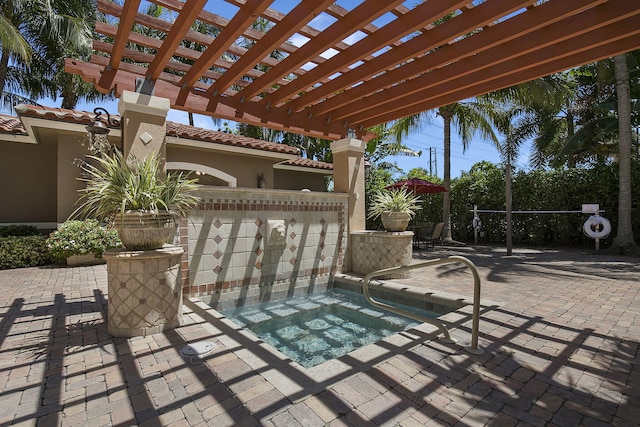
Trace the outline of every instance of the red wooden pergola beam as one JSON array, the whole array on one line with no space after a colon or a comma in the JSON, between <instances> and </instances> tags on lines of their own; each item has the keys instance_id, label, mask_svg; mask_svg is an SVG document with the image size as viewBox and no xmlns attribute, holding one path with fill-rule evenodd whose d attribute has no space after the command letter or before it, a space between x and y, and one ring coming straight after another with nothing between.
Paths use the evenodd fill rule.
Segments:
<instances>
[{"instance_id":1,"label":"red wooden pergola beam","mask_svg":"<svg viewBox=\"0 0 640 427\"><path fill-rule=\"evenodd\" d=\"M556 45L555 51L573 51L588 43L583 35L597 30L599 37L615 37L621 32L621 28L615 28L624 18L631 19L640 12L635 7L606 3L560 21L553 21L553 10L542 10L542 5L534 10L542 13L528 19L537 30L531 32L523 31L520 36L503 43L501 38L513 31L506 23L504 29L499 24L478 35L444 47L407 65L408 72L399 69L396 76L407 80L390 88L393 82L384 76L380 76L381 82L375 85L379 88L389 88L364 99L365 108L360 109L356 122L373 109L390 111L388 105L400 98L404 99L403 106L420 96L411 97L412 94L446 90L447 87L459 88L458 80L462 76L473 74L476 80L479 72L487 67L503 64L499 67L493 67L496 73L506 72L507 67L522 67L535 57L527 53L546 50L550 46ZM328 114L338 121L349 117L353 119L353 105L346 105ZM347 92L342 95L352 100L360 100ZM536 22L543 23L548 21L552 24L535 26ZM572 49L562 43L570 41ZM372 86L376 78L367 83ZM411 79L421 70L421 75ZM529 18L523 15L523 19Z\"/></svg>"},{"instance_id":2,"label":"red wooden pergola beam","mask_svg":"<svg viewBox=\"0 0 640 427\"><path fill-rule=\"evenodd\" d=\"M418 5L411 13L407 13L383 27L368 37L359 41L344 51L341 55L337 55L283 87L273 94L266 96L262 104L274 105L313 86L315 82L332 75L337 71L345 68L363 58L380 50L394 41L409 34L414 31L424 27L426 22L431 22L456 10L469 0L456 1L446 0L431 0Z\"/></svg>"},{"instance_id":3,"label":"red wooden pergola beam","mask_svg":"<svg viewBox=\"0 0 640 427\"><path fill-rule=\"evenodd\" d=\"M448 21L408 41L395 49L366 64L360 66L316 89L310 91L286 104L286 107L297 111L323 98L324 102L315 105L309 110L314 114L323 114L398 82L397 74L406 79L426 71L423 64L427 58L440 52L433 52L398 68L392 73L388 72L398 65L416 56L421 52L429 51L443 45L450 40L468 33L491 22L497 17L504 16L531 3L530 0L505 0L499 3L482 3L471 11ZM527 31L527 26L511 25L520 31ZM441 48L449 52L458 44ZM486 30L468 40L485 36ZM468 55L476 53L477 49L463 52ZM579 0L586 3L592 3L598 0ZM505 25L520 17L516 16L505 23ZM381 73L386 73L374 78L370 77ZM555 3L554 7L564 5ZM565 3L563 8L573 10L567 7ZM506 32L499 36L504 38ZM355 87L357 82L363 82Z\"/></svg>"},{"instance_id":4,"label":"red wooden pergola beam","mask_svg":"<svg viewBox=\"0 0 640 427\"><path fill-rule=\"evenodd\" d=\"M214 83L207 92L209 97L222 92L237 79L241 79L245 72L252 67L263 58L267 56L273 51L302 25L308 16L314 16L332 2L332 0L316 0L312 2L301 2L279 22L276 26L272 28L250 49L223 75L223 77Z\"/></svg>"},{"instance_id":5,"label":"red wooden pergola beam","mask_svg":"<svg viewBox=\"0 0 640 427\"><path fill-rule=\"evenodd\" d=\"M330 139L345 136L348 129L353 128L367 139L366 127L390 121L609 56L639 48L640 36L637 23L640 18L640 2L625 0L486 0L475 5L469 0L430 0L413 5L397 0L390 2L365 0L350 10L326 0L298 2L287 14L268 8L271 0L224 0L240 8L229 20L213 13L217 0L148 0L171 11L176 18L173 24L138 11L143 5L140 0L125 0L122 6L108 0L98 0L99 11L120 21L118 25L96 22L96 32L107 37L94 41L94 49L105 56L92 56L89 63L67 60L67 70L81 75L103 92L135 90L137 78L154 83L154 95L168 98L173 108ZM322 31L313 28L312 19L322 12L337 20ZM216 36L198 32L190 27L197 19L221 30ZM265 33L250 27L259 15L275 24ZM164 40L132 32L135 25L163 34ZM287 41L294 33L310 38L299 48ZM396 18L378 29L377 18L389 13ZM356 32L364 36L350 46L342 40ZM250 40L255 43L248 48L237 45L238 38ZM335 49L336 55L328 59L321 55L329 49ZM283 58L271 57L276 50L284 53ZM184 41L199 48L183 47ZM306 63L313 63L315 67L307 70Z\"/></svg>"}]
</instances>

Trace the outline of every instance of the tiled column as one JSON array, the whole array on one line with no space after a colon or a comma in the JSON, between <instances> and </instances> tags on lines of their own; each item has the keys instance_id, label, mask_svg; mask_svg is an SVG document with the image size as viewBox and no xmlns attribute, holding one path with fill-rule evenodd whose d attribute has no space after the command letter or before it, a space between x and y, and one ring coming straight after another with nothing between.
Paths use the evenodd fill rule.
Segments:
<instances>
[{"instance_id":1,"label":"tiled column","mask_svg":"<svg viewBox=\"0 0 640 427\"><path fill-rule=\"evenodd\" d=\"M123 337L144 336L154 334L180 326L182 320L181 257L184 249L174 246L165 245L162 249L143 251L129 251L125 249L108 250L103 255L107 263L108 285L108 331L112 336Z\"/></svg>"},{"instance_id":2,"label":"tiled column","mask_svg":"<svg viewBox=\"0 0 640 427\"><path fill-rule=\"evenodd\" d=\"M153 153L158 153L160 158L166 159L166 146L165 142L166 130L166 117L171 105L167 99L128 91L124 91L120 99L118 107L121 116L124 157L134 156L140 160Z\"/></svg>"},{"instance_id":3,"label":"tiled column","mask_svg":"<svg viewBox=\"0 0 640 427\"><path fill-rule=\"evenodd\" d=\"M363 230L366 228L365 217L365 187L364 168L365 160L363 155L366 145L364 141L352 138L347 138L330 143L333 154L333 161L334 189L336 193L349 193L348 216L348 220L349 232Z\"/></svg>"},{"instance_id":4,"label":"tiled column","mask_svg":"<svg viewBox=\"0 0 640 427\"><path fill-rule=\"evenodd\" d=\"M351 233L350 238L352 263L351 268L352 272L363 275L379 270L383 269L410 265L412 260L412 244L413 232L392 232L360 231ZM380 279L395 279L410 278L410 272L406 271L378 277Z\"/></svg>"},{"instance_id":5,"label":"tiled column","mask_svg":"<svg viewBox=\"0 0 640 427\"><path fill-rule=\"evenodd\" d=\"M333 154L333 161L334 191L337 193L345 193L349 194L348 203L347 221L348 225L348 239L344 261L344 271L351 271L351 232L365 230L366 226L365 217L366 213L365 202L365 180L364 176L365 160L363 155L366 145L364 141L352 138L347 138L330 143Z\"/></svg>"}]
</instances>

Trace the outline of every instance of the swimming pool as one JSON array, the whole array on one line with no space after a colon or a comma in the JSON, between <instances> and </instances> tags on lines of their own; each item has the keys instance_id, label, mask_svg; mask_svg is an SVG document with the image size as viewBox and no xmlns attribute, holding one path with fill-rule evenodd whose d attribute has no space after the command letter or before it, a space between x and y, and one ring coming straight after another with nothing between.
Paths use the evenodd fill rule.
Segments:
<instances>
[{"instance_id":1,"label":"swimming pool","mask_svg":"<svg viewBox=\"0 0 640 427\"><path fill-rule=\"evenodd\" d=\"M370 305L362 295L341 289L331 289L321 293L298 296L283 300L221 311L222 314L240 326L250 330L261 339L304 367L307 368L341 356L363 346L376 342L385 337L418 325L417 321L376 308ZM407 310L433 318L439 317L441 313L429 312L411 307L394 304Z\"/></svg>"}]
</instances>

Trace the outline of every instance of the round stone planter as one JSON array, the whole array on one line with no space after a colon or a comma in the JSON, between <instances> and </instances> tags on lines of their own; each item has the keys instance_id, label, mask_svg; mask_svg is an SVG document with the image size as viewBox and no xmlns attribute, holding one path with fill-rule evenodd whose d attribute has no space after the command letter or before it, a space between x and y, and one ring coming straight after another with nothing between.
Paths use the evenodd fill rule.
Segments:
<instances>
[{"instance_id":1,"label":"round stone planter","mask_svg":"<svg viewBox=\"0 0 640 427\"><path fill-rule=\"evenodd\" d=\"M128 211L123 214L116 217L114 225L122 242L124 247L130 250L149 250L162 248L165 243L171 243L176 231L176 224L174 215L168 212Z\"/></svg>"},{"instance_id":2,"label":"round stone planter","mask_svg":"<svg viewBox=\"0 0 640 427\"><path fill-rule=\"evenodd\" d=\"M407 230L408 225L411 218L409 213L404 212L386 211L381 214L381 220L384 227L386 231L393 232L403 232Z\"/></svg>"},{"instance_id":3,"label":"round stone planter","mask_svg":"<svg viewBox=\"0 0 640 427\"><path fill-rule=\"evenodd\" d=\"M107 263L108 285L108 331L112 336L121 337L146 336L178 327L182 321L182 299L181 258L184 251L179 247L167 245L161 249L142 251L132 251L125 249L115 249L106 251L103 255Z\"/></svg>"}]
</instances>

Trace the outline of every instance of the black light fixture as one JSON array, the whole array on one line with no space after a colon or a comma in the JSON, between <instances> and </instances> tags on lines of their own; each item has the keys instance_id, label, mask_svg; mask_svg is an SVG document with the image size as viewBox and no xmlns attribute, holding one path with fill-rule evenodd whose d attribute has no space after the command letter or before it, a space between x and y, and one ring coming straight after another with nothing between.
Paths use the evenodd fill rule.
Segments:
<instances>
[{"instance_id":1,"label":"black light fixture","mask_svg":"<svg viewBox=\"0 0 640 427\"><path fill-rule=\"evenodd\" d=\"M264 173L259 174L257 180L258 182L258 188L266 188L266 179Z\"/></svg>"},{"instance_id":2,"label":"black light fixture","mask_svg":"<svg viewBox=\"0 0 640 427\"><path fill-rule=\"evenodd\" d=\"M96 107L94 110L94 120L91 124L86 127L87 131L92 135L106 135L111 131L107 125L107 124L112 127L120 127L120 122L116 119L111 117L107 110L101 107ZM106 125L101 119L102 113L106 114Z\"/></svg>"},{"instance_id":3,"label":"black light fixture","mask_svg":"<svg viewBox=\"0 0 640 427\"><path fill-rule=\"evenodd\" d=\"M369 160L367 155L365 155L364 158L364 176L366 181L369 177L371 170L371 164Z\"/></svg>"}]
</instances>

